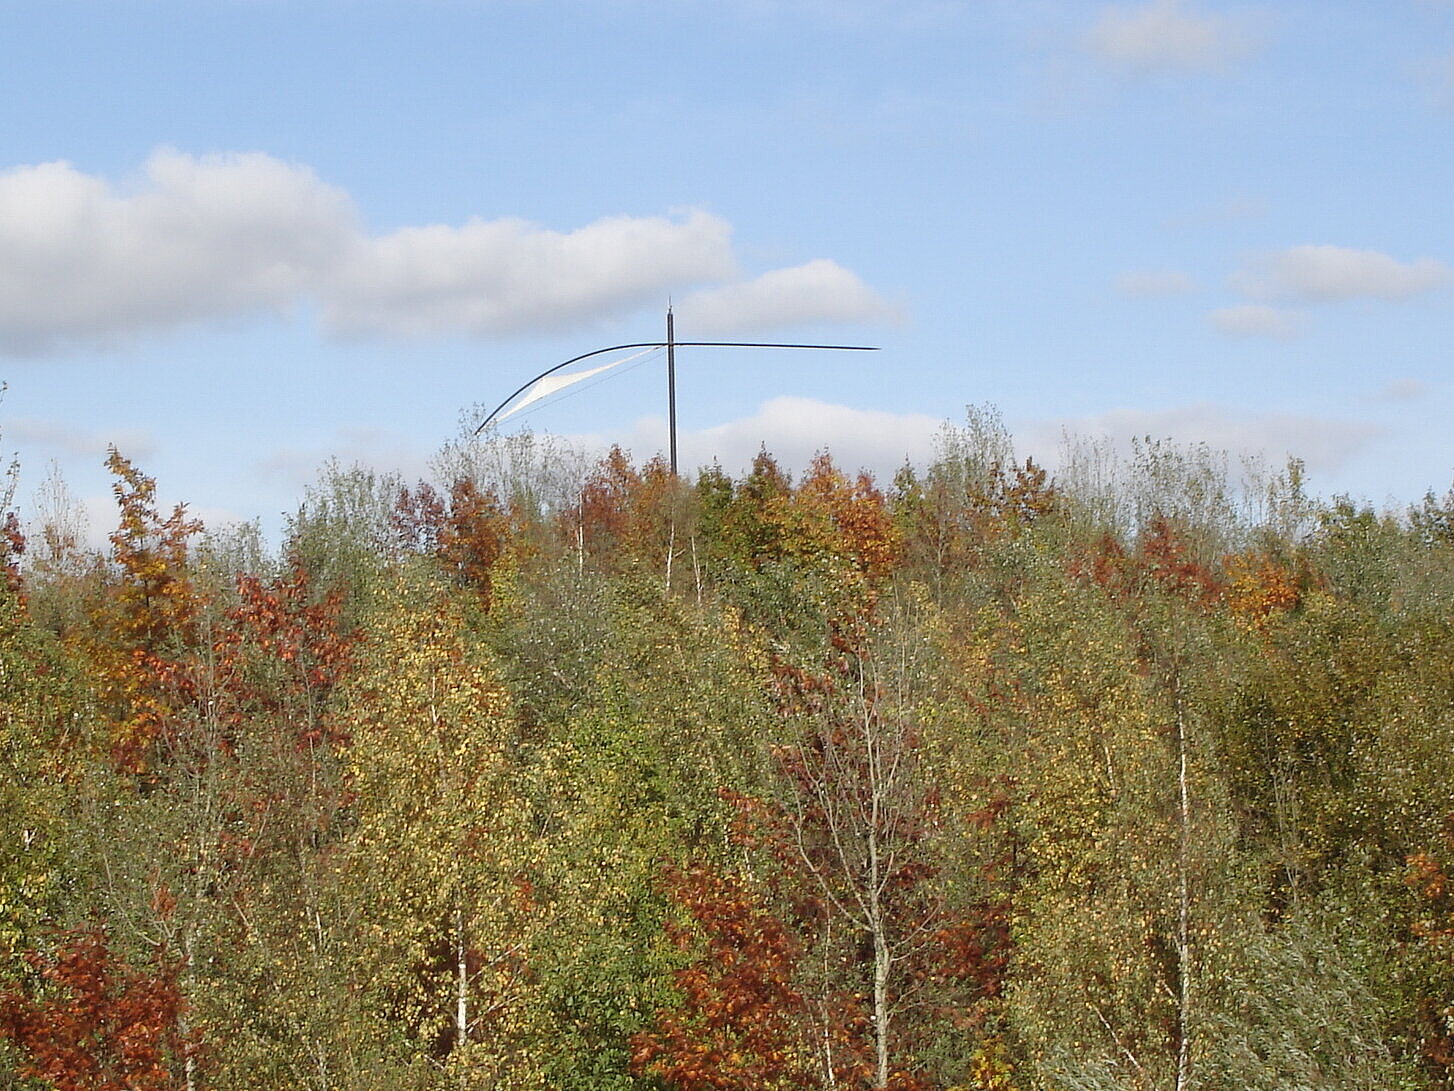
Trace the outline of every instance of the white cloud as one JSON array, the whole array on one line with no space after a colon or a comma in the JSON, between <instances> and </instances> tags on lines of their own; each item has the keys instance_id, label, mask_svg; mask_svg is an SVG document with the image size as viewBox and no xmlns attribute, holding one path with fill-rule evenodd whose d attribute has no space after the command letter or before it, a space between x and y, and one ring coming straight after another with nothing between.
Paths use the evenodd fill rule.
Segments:
<instances>
[{"instance_id":1,"label":"white cloud","mask_svg":"<svg viewBox=\"0 0 1454 1091\"><path fill-rule=\"evenodd\" d=\"M1209 318L1214 327L1224 334L1243 337L1268 337L1281 340L1290 339L1298 334L1300 325L1299 316L1283 310L1262 304L1242 304L1219 309L1210 313Z\"/></svg>"},{"instance_id":2,"label":"white cloud","mask_svg":"<svg viewBox=\"0 0 1454 1091\"><path fill-rule=\"evenodd\" d=\"M696 332L719 335L816 322L867 322L897 319L897 311L853 273L830 260L820 259L795 267L771 271L749 281L698 292L684 300L678 310L683 322Z\"/></svg>"},{"instance_id":3,"label":"white cloud","mask_svg":"<svg viewBox=\"0 0 1454 1091\"><path fill-rule=\"evenodd\" d=\"M1347 464L1383 432L1378 426L1366 422L1282 413L1247 413L1208 403L1160 410L1120 409L1089 417L1056 419L1031 422L1015 430L1021 452L1053 466L1050 453L1058 449L1064 435L1107 440L1124 456L1130 453L1132 440L1140 437L1169 438L1181 443L1204 443L1214 450L1228 452L1236 456L1265 457L1277 462L1288 456L1301 457L1313 471L1328 472Z\"/></svg>"},{"instance_id":4,"label":"white cloud","mask_svg":"<svg viewBox=\"0 0 1454 1091\"><path fill-rule=\"evenodd\" d=\"M781 396L765 401L754 415L704 429L679 433L679 463L685 473L717 461L729 474L743 473L764 446L787 471L802 472L817 453L827 450L841 469L851 474L866 468L882 481L888 481L907 460L922 465L931 460L935 441L945 421L923 414L901 414L854 408L797 396ZM658 417L639 418L628 437L578 435L567 438L573 447L588 452L601 452L617 441L639 461L667 451L669 444L666 420Z\"/></svg>"},{"instance_id":5,"label":"white cloud","mask_svg":"<svg viewBox=\"0 0 1454 1091\"><path fill-rule=\"evenodd\" d=\"M1174 270L1143 270L1124 273L1116 279L1116 288L1120 293L1133 297L1152 297L1182 295L1195 291L1196 283L1188 274Z\"/></svg>"},{"instance_id":6,"label":"white cloud","mask_svg":"<svg viewBox=\"0 0 1454 1091\"><path fill-rule=\"evenodd\" d=\"M343 193L320 182L310 171L258 154L196 158L163 149L147 159L140 182L127 193L62 161L22 167L0 174L0 351L42 351L76 342L106 342L148 330L253 310L285 308L299 292L336 264L353 234L351 203Z\"/></svg>"},{"instance_id":7,"label":"white cloud","mask_svg":"<svg viewBox=\"0 0 1454 1091\"><path fill-rule=\"evenodd\" d=\"M730 279L735 271L728 224L718 217L696 210L677 219L612 216L568 233L551 232L521 220L470 221L459 228L438 225L404 229L379 239L362 240L326 294L325 320L342 332L426 335L450 331L487 335L563 326L667 294L671 288Z\"/></svg>"},{"instance_id":8,"label":"white cloud","mask_svg":"<svg viewBox=\"0 0 1454 1091\"><path fill-rule=\"evenodd\" d=\"M752 416L679 435L679 462L686 472L717 460L729 474L742 473L763 446L787 469L800 473L817 453L826 449L847 473L866 468L884 483L907 461L922 468L932 462L945 420L924 414L866 410L795 396L784 396L765 401ZM1209 403L1158 410L1119 409L1092 416L1021 421L1013 429L1018 458L1029 456L1053 470L1060 463L1065 436L1108 441L1123 457L1131 455L1133 440L1148 436L1186 443L1203 443L1236 456L1265 457L1277 463L1287 456L1300 457L1316 472L1328 473L1348 463L1383 433L1379 426L1359 421L1282 413L1251 413ZM667 450L667 423L659 417L641 418L627 437L570 436L576 449L599 453L618 440L639 462Z\"/></svg>"},{"instance_id":9,"label":"white cloud","mask_svg":"<svg viewBox=\"0 0 1454 1091\"><path fill-rule=\"evenodd\" d=\"M896 414L883 411L858 409L797 396L781 396L765 402L754 416L714 427L689 435L681 447L694 465L718 458L725 468L746 467L763 445L785 465L801 471L819 451L828 450L839 467L850 473L866 468L881 478L889 478L907 460L921 464L928 461L943 420L922 414Z\"/></svg>"},{"instance_id":10,"label":"white cloud","mask_svg":"<svg viewBox=\"0 0 1454 1091\"><path fill-rule=\"evenodd\" d=\"M61 422L26 418L11 418L4 423L3 438L6 444L14 443L24 447L37 449L48 457L58 454L103 462L109 447L114 446L124 455L135 460L149 458L155 449L153 437L146 429L121 428L104 431L84 431Z\"/></svg>"},{"instance_id":11,"label":"white cloud","mask_svg":"<svg viewBox=\"0 0 1454 1091\"><path fill-rule=\"evenodd\" d=\"M483 337L583 323L704 285L721 286L726 296L702 298L706 315L731 321L733 304L744 322L842 320L887 310L857 276L830 261L813 262L741 284L728 222L698 209L670 216L613 216L570 231L556 231L514 218L404 227L377 237L362 231L352 198L304 168L260 154L195 157L164 149L150 156L137 179L123 187L59 161L0 172L0 353L31 354L86 345L103 346L187 324L316 304L331 332L355 335L425 336L452 333Z\"/></svg>"},{"instance_id":12,"label":"white cloud","mask_svg":"<svg viewBox=\"0 0 1454 1091\"><path fill-rule=\"evenodd\" d=\"M1158 0L1135 7L1119 5L1104 9L1085 42L1092 53L1120 69L1136 73L1220 69L1252 52L1258 43L1250 29L1241 22L1224 16L1194 13L1180 0Z\"/></svg>"},{"instance_id":13,"label":"white cloud","mask_svg":"<svg viewBox=\"0 0 1454 1091\"><path fill-rule=\"evenodd\" d=\"M1306 302L1327 302L1361 298L1404 299L1432 289L1450 280L1451 270L1445 263L1428 257L1405 263L1381 252L1328 245L1300 245L1262 256L1232 277L1232 286L1247 295L1259 298L1288 299Z\"/></svg>"}]
</instances>

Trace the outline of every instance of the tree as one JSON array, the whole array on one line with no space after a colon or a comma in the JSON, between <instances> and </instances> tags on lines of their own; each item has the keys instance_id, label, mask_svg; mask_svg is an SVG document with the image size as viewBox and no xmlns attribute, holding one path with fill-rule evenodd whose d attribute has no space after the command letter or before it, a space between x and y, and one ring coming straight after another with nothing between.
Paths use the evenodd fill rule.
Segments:
<instances>
[{"instance_id":1,"label":"tree","mask_svg":"<svg viewBox=\"0 0 1454 1091\"><path fill-rule=\"evenodd\" d=\"M0 995L0 1030L22 1048L28 1058L20 1070L21 1077L42 1080L59 1091L169 1091L183 1086L182 1064L196 1046L181 1029L184 1003L176 982L176 967L162 962L151 970L136 970L115 956L105 931L92 927L63 935L54 953L28 952L26 959L38 980Z\"/></svg>"},{"instance_id":2,"label":"tree","mask_svg":"<svg viewBox=\"0 0 1454 1091\"><path fill-rule=\"evenodd\" d=\"M120 510L120 525L110 536L117 575L91 617L95 633L86 637L88 657L95 661L97 684L111 724L110 750L117 767L133 774L158 775L185 734L182 722L199 696L200 621L204 602L188 571L188 543L202 528L200 522L188 518L182 504L164 518L155 509L155 483L112 448L106 464L117 479L113 487Z\"/></svg>"},{"instance_id":3,"label":"tree","mask_svg":"<svg viewBox=\"0 0 1454 1091\"><path fill-rule=\"evenodd\" d=\"M684 1003L659 1013L655 1027L637 1038L636 1064L682 1089L768 1086L921 1089L966 1077L975 1049L944 1057L940 1048L945 1037L976 1037L976 1014L999 992L1010 938L1004 907L940 883L955 823L940 810L940 793L925 755L920 691L927 665L909 634L878 628L875 640L856 647L842 638L826 668L813 672L779 663L773 673L778 712L790 729L773 751L775 776L763 796L727 793L739 814L734 837L752 859L741 879L707 869L667 872L667 886L696 929L671 931L688 950L698 935L702 954L677 975Z\"/></svg>"},{"instance_id":4,"label":"tree","mask_svg":"<svg viewBox=\"0 0 1454 1091\"><path fill-rule=\"evenodd\" d=\"M358 669L343 686L339 714L349 723L353 741L346 754L354 830L342 866L346 904L357 921L350 958L353 979L407 1042L411 1061L436 1066L463 1086L528 1086L536 1078L533 1059L521 1049L520 1010L528 986L522 954L531 926L526 884L533 847L513 755L514 733L508 697L489 652L469 628L467 612L445 587L424 574L406 569L395 575L358 648Z\"/></svg>"},{"instance_id":5,"label":"tree","mask_svg":"<svg viewBox=\"0 0 1454 1091\"><path fill-rule=\"evenodd\" d=\"M246 574L237 577L234 603L214 643L219 714L232 741L219 796L218 873L213 879L211 919L213 963L197 1002L201 1015L226 1030L208 1053L212 1070L241 1085L326 1086L342 1072L368 1070L380 1054L345 971L347 916L339 911L339 864L350 823L344 761L352 740L349 722L335 714L333 694L351 670L356 633L344 629L344 588L319 593L310 574L295 555L284 573L270 577Z\"/></svg>"},{"instance_id":6,"label":"tree","mask_svg":"<svg viewBox=\"0 0 1454 1091\"><path fill-rule=\"evenodd\" d=\"M542 733L531 781L532 809L544 848L533 895L544 925L532 935L530 963L539 979L548 1080L553 1087L598 1091L644 1086L630 1076L631 1039L657 1009L671 1001L671 980L681 957L664 933L670 898L659 882L662 866L714 865L733 852L727 834L730 812L716 793L719 785L745 789L761 773L760 735L770 723L739 618L710 604L699 610L690 599L663 595L655 574L642 571L599 586L589 577L577 594L591 594L589 620L602 630L590 633L588 682L577 690L573 707L562 707L537 729ZM550 627L567 630L588 620L569 607L543 614L531 633Z\"/></svg>"},{"instance_id":7,"label":"tree","mask_svg":"<svg viewBox=\"0 0 1454 1091\"><path fill-rule=\"evenodd\" d=\"M1230 940L1256 903L1232 852L1236 834L1207 707L1216 705L1217 686L1208 655L1219 632L1207 613L1216 603L1211 574L1192 560L1171 520L1153 520L1135 553L1107 550L1109 566L1038 566L1013 608L1007 690L1021 710L1023 750L1008 757L1018 766L1029 875L1017 909L1018 957L1010 993L1012 1020L1043 1077L1069 1086L1182 1089L1201 1085L1198 1069L1211 1048L1210 1019L1218 1011Z\"/></svg>"},{"instance_id":8,"label":"tree","mask_svg":"<svg viewBox=\"0 0 1454 1091\"><path fill-rule=\"evenodd\" d=\"M1421 975L1426 983L1418 999L1419 1017L1422 1027L1422 1051L1427 1064L1446 1085L1454 1083L1454 878L1450 877L1454 869L1454 814L1446 822L1441 844L1437 849L1423 850L1410 855L1406 880L1419 896L1418 915L1411 925L1414 947L1433 971Z\"/></svg>"},{"instance_id":9,"label":"tree","mask_svg":"<svg viewBox=\"0 0 1454 1091\"><path fill-rule=\"evenodd\" d=\"M401 488L395 507L394 522L406 549L435 556L451 578L477 591L485 610L491 605L496 566L504 557L511 535L510 521L496 496L487 492L481 492L471 479L461 478L451 484L447 503L429 484L421 482L415 489Z\"/></svg>"},{"instance_id":10,"label":"tree","mask_svg":"<svg viewBox=\"0 0 1454 1091\"><path fill-rule=\"evenodd\" d=\"M52 635L36 626L19 594L0 583L0 991L17 987L26 967L23 957L72 907L79 877L72 850L69 804L74 792L74 766L82 749L77 720L83 703L73 672L68 668ZM0 1050L0 1084L8 1073L6 1050Z\"/></svg>"},{"instance_id":11,"label":"tree","mask_svg":"<svg viewBox=\"0 0 1454 1091\"><path fill-rule=\"evenodd\" d=\"M783 1091L824 1086L818 1047L812 1036L807 999L794 985L804 955L788 927L760 905L749 885L703 866L686 870L668 869L663 878L672 900L686 912L692 926L668 923L668 935L680 949L698 956L674 976L683 1001L678 1008L659 1011L654 1027L633 1037L632 1069L655 1076L679 1091Z\"/></svg>"}]
</instances>

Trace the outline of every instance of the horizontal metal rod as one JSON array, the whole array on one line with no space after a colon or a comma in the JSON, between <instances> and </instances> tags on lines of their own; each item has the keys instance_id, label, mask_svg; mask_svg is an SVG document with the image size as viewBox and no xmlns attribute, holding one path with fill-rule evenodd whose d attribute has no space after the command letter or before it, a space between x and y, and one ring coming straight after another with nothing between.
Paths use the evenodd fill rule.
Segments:
<instances>
[{"instance_id":1,"label":"horizontal metal rod","mask_svg":"<svg viewBox=\"0 0 1454 1091\"><path fill-rule=\"evenodd\" d=\"M623 344L599 349L573 357L542 372L519 387L495 408L475 430L473 434L477 436L489 425L506 406L535 383L547 376L573 364L592 357L612 352L636 348L666 348L667 341ZM877 346L828 345L822 344L725 342L705 341L674 341L677 347L727 347L805 349L850 351L879 351Z\"/></svg>"}]
</instances>

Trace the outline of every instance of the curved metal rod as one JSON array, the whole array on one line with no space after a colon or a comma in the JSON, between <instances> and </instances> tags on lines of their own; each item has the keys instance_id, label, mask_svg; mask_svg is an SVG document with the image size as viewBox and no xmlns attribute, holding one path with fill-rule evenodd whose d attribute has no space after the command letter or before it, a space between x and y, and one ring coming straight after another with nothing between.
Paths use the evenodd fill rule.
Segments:
<instances>
[{"instance_id":1,"label":"curved metal rod","mask_svg":"<svg viewBox=\"0 0 1454 1091\"><path fill-rule=\"evenodd\" d=\"M573 357L542 372L519 387L495 408L475 430L473 435L478 436L497 416L512 401L539 380L570 365L592 357L612 352L636 348L666 348L668 341L624 344L595 350ZM877 346L825 345L815 344L722 342L700 341L673 341L674 345L681 347L730 347L775 348L862 351L879 351Z\"/></svg>"}]
</instances>

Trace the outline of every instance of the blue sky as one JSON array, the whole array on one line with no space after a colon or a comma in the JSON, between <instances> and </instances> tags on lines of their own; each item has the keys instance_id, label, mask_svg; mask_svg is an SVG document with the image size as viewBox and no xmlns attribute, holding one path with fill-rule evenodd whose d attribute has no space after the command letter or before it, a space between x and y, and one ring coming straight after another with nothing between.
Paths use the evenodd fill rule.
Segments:
<instances>
[{"instance_id":1,"label":"blue sky","mask_svg":"<svg viewBox=\"0 0 1454 1091\"><path fill-rule=\"evenodd\" d=\"M673 0L233 0L9 1L0 17L0 300L0 448L19 454L26 512L53 466L105 533L110 442L211 523L258 517L273 530L329 456L419 477L477 404L487 409L537 371L597 346L658 338L670 297L680 339L819 340L882 345L877 355L682 351L679 378L683 461L738 470L763 443L799 468L816 448L881 472L930 457L935 426L972 404L998 407L1026 453L1054 466L1061 434L1164 437L1308 462L1313 489L1399 504L1454 480L1454 383L1454 0L1223 3L1218 0ZM643 458L665 448L663 364L651 360L523 416L524 425L593 446L617 440Z\"/></svg>"}]
</instances>

